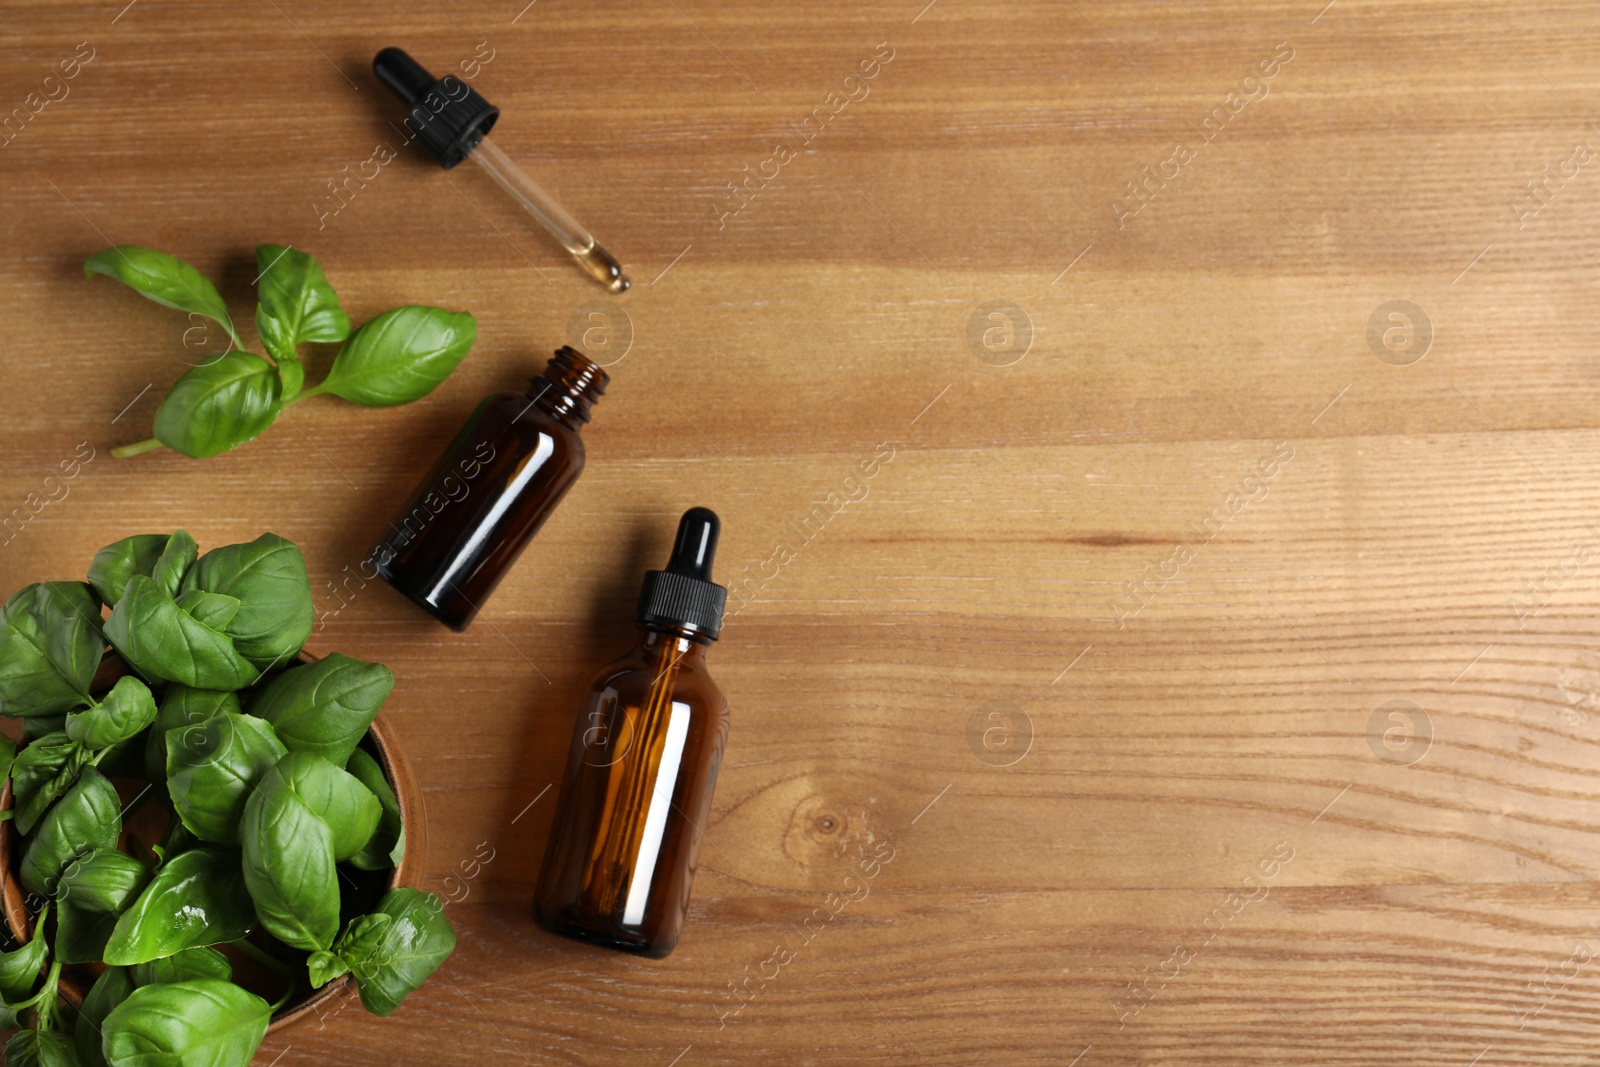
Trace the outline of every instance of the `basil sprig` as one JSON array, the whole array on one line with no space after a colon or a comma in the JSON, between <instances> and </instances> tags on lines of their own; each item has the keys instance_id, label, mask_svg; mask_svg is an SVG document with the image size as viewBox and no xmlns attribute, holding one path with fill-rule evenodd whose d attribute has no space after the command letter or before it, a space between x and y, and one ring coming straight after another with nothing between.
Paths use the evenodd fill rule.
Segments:
<instances>
[{"instance_id":1,"label":"basil sprig","mask_svg":"<svg viewBox=\"0 0 1600 1067\"><path fill-rule=\"evenodd\" d=\"M136 246L114 246L93 254L85 263L86 276L106 274L163 306L207 317L222 326L231 341L229 350L197 364L178 379L156 410L153 438L112 450L120 459L166 446L192 458L207 458L241 445L266 431L285 407L313 395L330 394L365 407L405 404L426 395L454 370L471 348L478 329L473 315L424 306L405 306L383 313L355 331L315 257L293 248L264 244L256 246L258 303L254 322L266 356L247 351L215 286L189 264L172 255ZM299 348L307 343L343 343L323 381L308 389Z\"/></svg>"}]
</instances>

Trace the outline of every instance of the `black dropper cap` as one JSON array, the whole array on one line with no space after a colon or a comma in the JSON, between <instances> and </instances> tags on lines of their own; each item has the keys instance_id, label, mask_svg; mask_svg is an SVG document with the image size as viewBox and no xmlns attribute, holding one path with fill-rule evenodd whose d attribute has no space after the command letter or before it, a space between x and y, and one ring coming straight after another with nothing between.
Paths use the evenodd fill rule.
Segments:
<instances>
[{"instance_id":1,"label":"black dropper cap","mask_svg":"<svg viewBox=\"0 0 1600 1067\"><path fill-rule=\"evenodd\" d=\"M477 146L498 118L499 110L453 74L437 80L402 49L390 47L379 52L373 62L374 75L409 108L405 123L408 130L447 170L456 166Z\"/></svg>"},{"instance_id":2,"label":"black dropper cap","mask_svg":"<svg viewBox=\"0 0 1600 1067\"><path fill-rule=\"evenodd\" d=\"M704 507L694 507L685 512L680 521L673 550L666 569L647 572L639 600L637 618L640 625L694 630L713 641L719 636L727 594L726 589L710 580L714 556L720 532L720 520L714 512Z\"/></svg>"}]
</instances>

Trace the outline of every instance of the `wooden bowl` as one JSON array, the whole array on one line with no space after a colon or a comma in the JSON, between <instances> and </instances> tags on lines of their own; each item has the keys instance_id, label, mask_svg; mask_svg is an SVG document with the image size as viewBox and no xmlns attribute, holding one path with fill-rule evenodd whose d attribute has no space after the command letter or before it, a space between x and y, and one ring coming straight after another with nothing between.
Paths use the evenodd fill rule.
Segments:
<instances>
[{"instance_id":1,"label":"wooden bowl","mask_svg":"<svg viewBox=\"0 0 1600 1067\"><path fill-rule=\"evenodd\" d=\"M406 848L399 865L390 872L383 891L401 886L420 887L427 845L422 794L395 737L379 713L362 744L374 756L396 794L406 838ZM15 871L21 857L12 820L0 821L0 904L7 926L19 943L26 943L33 935L33 917L28 913L27 896ZM356 990L352 975L345 974L273 1014L267 1033L275 1034L311 1017L325 1018L339 1011ZM81 1005L103 964L64 965L60 980L60 994L76 1008ZM91 692L105 692L129 669L115 652L108 651L91 685ZM0 811L12 808L13 800L9 776L0 790ZM297 662L302 665L316 661L316 657L302 653Z\"/></svg>"}]
</instances>

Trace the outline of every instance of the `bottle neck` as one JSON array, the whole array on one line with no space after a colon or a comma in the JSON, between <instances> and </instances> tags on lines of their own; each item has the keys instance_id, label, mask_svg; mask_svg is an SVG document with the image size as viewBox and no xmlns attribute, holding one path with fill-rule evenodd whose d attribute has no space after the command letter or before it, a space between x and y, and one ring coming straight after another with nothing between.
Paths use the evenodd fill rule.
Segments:
<instances>
[{"instance_id":1,"label":"bottle neck","mask_svg":"<svg viewBox=\"0 0 1600 1067\"><path fill-rule=\"evenodd\" d=\"M526 394L529 400L545 412L576 430L590 420L592 406L602 396L609 381L609 374L570 346L564 346L555 353L541 374L532 379Z\"/></svg>"},{"instance_id":2,"label":"bottle neck","mask_svg":"<svg viewBox=\"0 0 1600 1067\"><path fill-rule=\"evenodd\" d=\"M648 626L641 625L638 650L649 659L659 658L663 653L671 654L679 665L704 663L710 641L705 635L692 631L653 624Z\"/></svg>"}]
</instances>

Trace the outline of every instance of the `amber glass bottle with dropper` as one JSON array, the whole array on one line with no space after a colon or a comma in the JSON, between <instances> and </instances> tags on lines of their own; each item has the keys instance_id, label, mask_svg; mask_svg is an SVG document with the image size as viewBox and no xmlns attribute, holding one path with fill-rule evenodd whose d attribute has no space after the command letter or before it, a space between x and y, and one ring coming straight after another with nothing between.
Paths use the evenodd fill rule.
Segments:
<instances>
[{"instance_id":1,"label":"amber glass bottle with dropper","mask_svg":"<svg viewBox=\"0 0 1600 1067\"><path fill-rule=\"evenodd\" d=\"M588 687L571 741L564 782L534 902L534 918L544 929L578 940L652 957L665 957L678 943L728 725L727 703L706 670L706 649L719 635L727 590L709 580L720 526L716 514L705 508L692 508L682 516L668 568L647 573L638 608L640 639L631 653L604 669Z\"/></svg>"}]
</instances>

